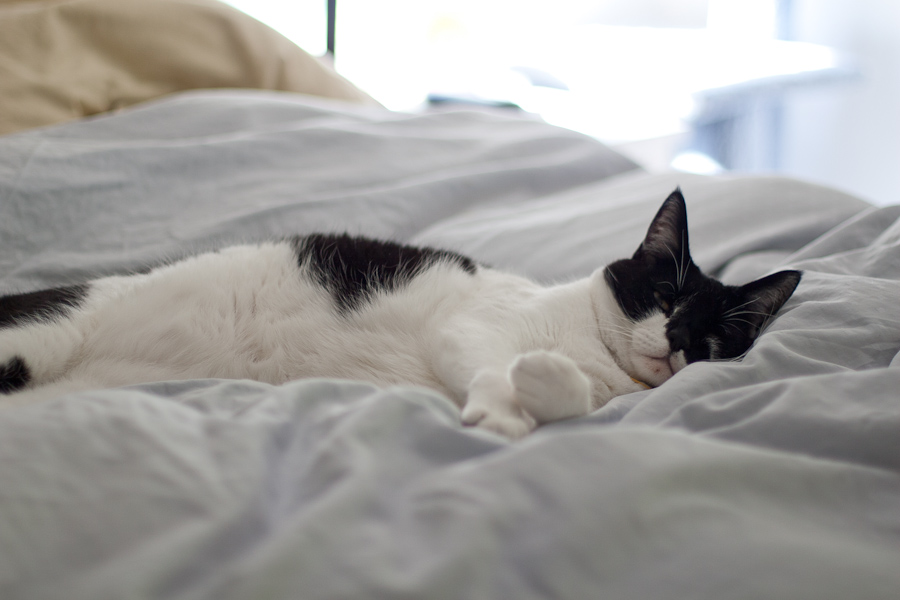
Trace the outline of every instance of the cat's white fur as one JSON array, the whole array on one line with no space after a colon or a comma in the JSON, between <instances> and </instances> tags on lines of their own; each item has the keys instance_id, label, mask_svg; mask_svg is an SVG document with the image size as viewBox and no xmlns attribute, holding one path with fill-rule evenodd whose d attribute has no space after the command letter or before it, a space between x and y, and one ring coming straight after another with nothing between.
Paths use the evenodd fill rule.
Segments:
<instances>
[{"instance_id":1,"label":"cat's white fur","mask_svg":"<svg viewBox=\"0 0 900 600\"><path fill-rule=\"evenodd\" d=\"M383 385L410 384L437 389L462 408L462 421L517 438L542 423L582 415L607 403L612 397L645 388L628 374L652 385L660 384L685 365L683 353L670 354L661 312L636 323L626 319L605 281L602 268L586 279L546 288L521 277L479 266L473 276L452 263L438 262L395 291L378 293L355 310L339 314L329 293L298 264L295 249L288 241L238 246L203 254L139 275L106 277L92 282L86 299L64 318L0 330L0 365L17 355L25 359L32 379L25 389L0 399L4 403L22 403L55 397L69 392L153 381L195 378L251 379L276 384L307 377L349 378Z\"/></svg>"}]
</instances>

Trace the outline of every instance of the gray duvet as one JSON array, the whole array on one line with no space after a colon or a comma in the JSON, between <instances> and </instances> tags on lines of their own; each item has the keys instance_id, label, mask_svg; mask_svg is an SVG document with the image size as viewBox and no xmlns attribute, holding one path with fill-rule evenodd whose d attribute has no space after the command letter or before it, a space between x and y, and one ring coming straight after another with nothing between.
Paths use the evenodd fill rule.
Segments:
<instances>
[{"instance_id":1,"label":"gray duvet","mask_svg":"<svg viewBox=\"0 0 900 600\"><path fill-rule=\"evenodd\" d=\"M900 206L878 208L833 190L777 177L650 175L592 139L518 116L455 112L413 116L270 93L225 91L186 94L105 117L0 138L0 292L22 291L145 267L196 249L315 230L345 230L456 249L485 262L548 281L577 277L634 251L659 203L678 184L688 200L693 257L702 268L734 284L786 265L806 271L797 292L742 362L692 364L658 389L622 396L591 416L548 426L516 444L460 425L458 409L436 393L414 388L380 389L362 382L308 379L277 387L246 381L202 380L168 382L77 394L42 404L0 411L0 598L91 599L371 598L900 599Z\"/></svg>"}]
</instances>

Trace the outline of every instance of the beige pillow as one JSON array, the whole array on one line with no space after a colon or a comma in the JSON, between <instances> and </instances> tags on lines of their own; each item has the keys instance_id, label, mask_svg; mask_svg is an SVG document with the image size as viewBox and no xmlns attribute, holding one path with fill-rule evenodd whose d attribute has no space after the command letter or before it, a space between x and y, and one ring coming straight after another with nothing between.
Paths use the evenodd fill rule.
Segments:
<instances>
[{"instance_id":1,"label":"beige pillow","mask_svg":"<svg viewBox=\"0 0 900 600\"><path fill-rule=\"evenodd\" d=\"M289 91L376 105L376 101L277 32L228 5L212 0L73 0L58 2L29 2L0 0L0 134L61 122L124 107L181 90L204 88L254 88Z\"/></svg>"}]
</instances>

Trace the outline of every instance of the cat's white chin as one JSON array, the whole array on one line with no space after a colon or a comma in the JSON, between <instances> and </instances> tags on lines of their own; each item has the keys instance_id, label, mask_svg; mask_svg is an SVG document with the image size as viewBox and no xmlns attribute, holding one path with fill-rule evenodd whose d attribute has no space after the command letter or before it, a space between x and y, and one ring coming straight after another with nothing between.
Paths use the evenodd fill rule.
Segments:
<instances>
[{"instance_id":1,"label":"cat's white chin","mask_svg":"<svg viewBox=\"0 0 900 600\"><path fill-rule=\"evenodd\" d=\"M636 378L653 387L657 387L669 379L676 373L685 367L687 362L683 351L675 352L663 357L644 356L638 356L634 361L634 365L637 377Z\"/></svg>"}]
</instances>

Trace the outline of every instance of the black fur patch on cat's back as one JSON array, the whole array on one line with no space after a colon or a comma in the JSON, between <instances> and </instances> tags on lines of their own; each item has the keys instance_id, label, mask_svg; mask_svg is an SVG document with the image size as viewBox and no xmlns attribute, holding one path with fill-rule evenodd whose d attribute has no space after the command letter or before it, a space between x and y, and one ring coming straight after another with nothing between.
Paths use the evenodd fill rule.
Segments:
<instances>
[{"instance_id":1,"label":"black fur patch on cat's back","mask_svg":"<svg viewBox=\"0 0 900 600\"><path fill-rule=\"evenodd\" d=\"M374 292L396 290L406 284L417 274L439 262L455 264L470 275L476 273L476 263L470 259L454 252L423 247L417 247L343 234L314 234L304 237L295 237L293 241L301 265L307 264L320 284L329 290L341 314L359 309Z\"/></svg>"},{"instance_id":2,"label":"black fur patch on cat's back","mask_svg":"<svg viewBox=\"0 0 900 600\"><path fill-rule=\"evenodd\" d=\"M0 297L0 329L17 326L36 321L49 320L63 316L72 308L76 308L83 300L88 290L88 285L76 285Z\"/></svg>"}]
</instances>

